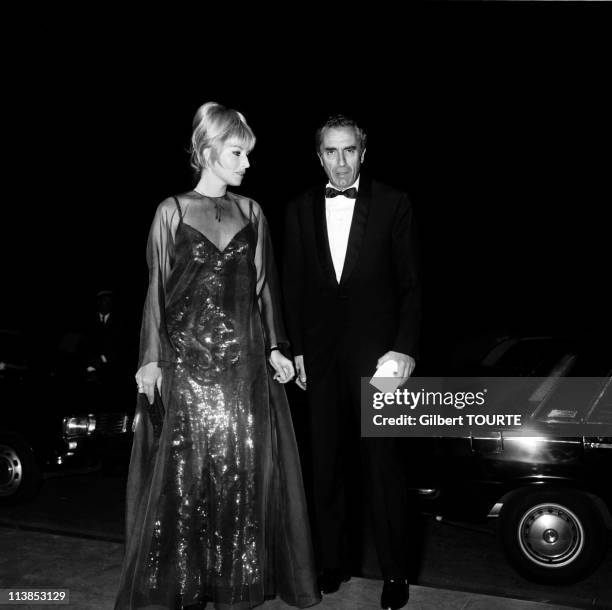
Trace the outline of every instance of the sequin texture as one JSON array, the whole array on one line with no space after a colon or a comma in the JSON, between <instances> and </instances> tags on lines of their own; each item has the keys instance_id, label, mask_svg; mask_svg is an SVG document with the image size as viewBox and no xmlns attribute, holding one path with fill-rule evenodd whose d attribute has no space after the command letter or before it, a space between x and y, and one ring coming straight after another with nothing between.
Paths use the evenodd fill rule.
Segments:
<instances>
[{"instance_id":1,"label":"sequin texture","mask_svg":"<svg viewBox=\"0 0 612 610\"><path fill-rule=\"evenodd\" d=\"M210 590L219 586L219 581L229 580L228 585L239 590L255 585L261 577L256 511L256 462L253 405L253 390L266 390L250 383L243 366L245 342L252 339L242 335L240 326L224 299L225 274L231 272L236 273L241 261L250 253L250 235L245 230L241 239L235 239L222 253L205 239L194 240L191 249L193 259L201 268L192 292L177 302L169 311L169 333L178 357L174 372L174 408L170 416L172 422L170 459L165 474L165 501L159 507L147 567L149 587L162 588L168 575L160 571L160 556L168 563L167 548L173 549L171 564L179 586L177 593L183 597L191 590ZM242 288L248 290L249 281Z\"/></svg>"}]
</instances>

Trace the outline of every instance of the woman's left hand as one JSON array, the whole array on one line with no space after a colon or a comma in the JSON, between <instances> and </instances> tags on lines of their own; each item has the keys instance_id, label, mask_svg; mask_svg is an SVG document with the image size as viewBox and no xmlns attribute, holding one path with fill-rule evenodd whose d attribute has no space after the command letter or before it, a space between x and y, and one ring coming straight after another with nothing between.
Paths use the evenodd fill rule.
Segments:
<instances>
[{"instance_id":1,"label":"woman's left hand","mask_svg":"<svg viewBox=\"0 0 612 610\"><path fill-rule=\"evenodd\" d=\"M273 378L277 381L284 384L290 381L294 377L295 373L293 363L278 350L274 350L270 353L269 362L276 372Z\"/></svg>"}]
</instances>

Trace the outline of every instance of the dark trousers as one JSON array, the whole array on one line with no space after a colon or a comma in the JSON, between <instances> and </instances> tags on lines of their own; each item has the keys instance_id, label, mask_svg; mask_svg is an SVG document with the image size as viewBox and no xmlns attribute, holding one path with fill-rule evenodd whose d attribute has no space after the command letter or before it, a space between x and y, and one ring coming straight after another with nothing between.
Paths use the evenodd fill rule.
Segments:
<instances>
[{"instance_id":1,"label":"dark trousers","mask_svg":"<svg viewBox=\"0 0 612 610\"><path fill-rule=\"evenodd\" d=\"M310 422L315 544L320 569L340 569L349 573L358 568L354 561L361 561L362 505L366 503L371 519L375 545L383 578L402 578L408 576L409 532L411 522L404 471L395 454L396 438L360 438L360 373L335 366L323 375L308 375L308 403Z\"/></svg>"}]
</instances>

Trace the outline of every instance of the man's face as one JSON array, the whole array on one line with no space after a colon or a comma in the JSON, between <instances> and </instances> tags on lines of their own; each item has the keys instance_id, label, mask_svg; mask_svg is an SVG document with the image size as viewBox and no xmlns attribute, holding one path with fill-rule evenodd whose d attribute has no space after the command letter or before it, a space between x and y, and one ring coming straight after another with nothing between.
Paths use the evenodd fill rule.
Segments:
<instances>
[{"instance_id":1,"label":"man's face","mask_svg":"<svg viewBox=\"0 0 612 610\"><path fill-rule=\"evenodd\" d=\"M332 185L337 188L342 190L353 184L359 175L360 167L365 155L365 149L361 151L357 135L352 127L328 128L323 134L319 154L320 161Z\"/></svg>"},{"instance_id":2,"label":"man's face","mask_svg":"<svg viewBox=\"0 0 612 610\"><path fill-rule=\"evenodd\" d=\"M98 312L105 315L111 312L112 308L112 298L108 295L104 295L98 298Z\"/></svg>"}]
</instances>

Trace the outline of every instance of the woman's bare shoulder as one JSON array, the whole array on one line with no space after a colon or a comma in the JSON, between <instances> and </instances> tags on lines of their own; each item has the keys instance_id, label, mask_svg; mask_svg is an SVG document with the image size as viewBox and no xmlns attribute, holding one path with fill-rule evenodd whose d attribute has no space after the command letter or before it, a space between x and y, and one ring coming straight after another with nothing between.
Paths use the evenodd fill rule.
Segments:
<instances>
[{"instance_id":1,"label":"woman's bare shoulder","mask_svg":"<svg viewBox=\"0 0 612 610\"><path fill-rule=\"evenodd\" d=\"M182 211L193 202L202 198L198 194L191 190L173 195L170 195L158 204L158 209L165 212L170 212L177 211L177 202Z\"/></svg>"},{"instance_id":2,"label":"woman's bare shoulder","mask_svg":"<svg viewBox=\"0 0 612 610\"><path fill-rule=\"evenodd\" d=\"M186 202L190 202L202 199L202 196L193 190L188 191L177 194L172 197L176 197L181 203Z\"/></svg>"}]
</instances>

